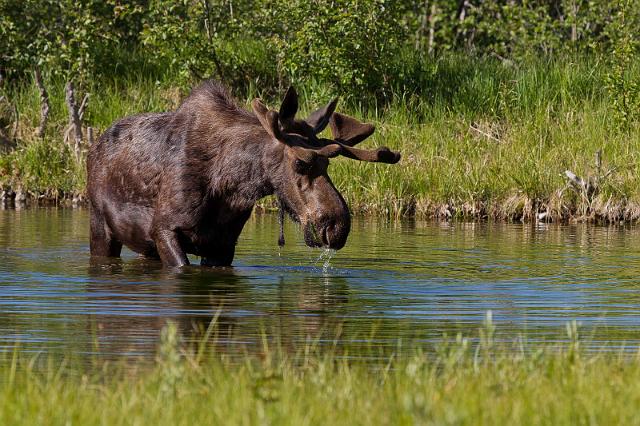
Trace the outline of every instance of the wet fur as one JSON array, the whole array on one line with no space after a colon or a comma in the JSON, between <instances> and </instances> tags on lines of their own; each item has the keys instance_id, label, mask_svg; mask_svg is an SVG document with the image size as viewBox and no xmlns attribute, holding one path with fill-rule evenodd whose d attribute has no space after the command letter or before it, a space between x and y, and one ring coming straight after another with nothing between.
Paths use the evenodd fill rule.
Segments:
<instances>
[{"instance_id":1,"label":"wet fur","mask_svg":"<svg viewBox=\"0 0 640 426\"><path fill-rule=\"evenodd\" d=\"M264 142L266 133L253 114L237 106L224 87L215 82L207 81L195 90L175 112L136 115L122 119L111 126L91 149L88 158L88 193L91 206L91 253L100 256L118 256L123 243L135 251L151 257L163 257L156 240L164 238L176 239L185 252L202 256L204 265L229 265L233 257L237 239L257 200L273 192L266 168L275 161L262 161L267 146ZM185 254L167 253L167 263L185 264Z\"/></svg>"},{"instance_id":2,"label":"wet fur","mask_svg":"<svg viewBox=\"0 0 640 426\"><path fill-rule=\"evenodd\" d=\"M160 258L165 266L188 265L187 252L201 256L203 266L226 266L232 263L238 238L256 202L264 196L275 194L283 210L303 225L305 243L312 247L322 246L339 249L345 245L350 229L350 217L347 205L327 174L329 159L340 154L357 160L395 163L401 157L385 148L369 151L352 147L373 132L373 126L334 112L337 99L314 112L304 121L295 118L298 106L297 92L289 87L278 112L268 109L258 98L252 101L253 113L239 106L221 84L211 80L203 83L173 112L140 114L124 118L113 124L90 149L88 157L88 196L91 210L90 249L93 256L119 256L123 244L148 257ZM331 126L334 140L318 139L316 135L327 125Z\"/></svg>"}]
</instances>

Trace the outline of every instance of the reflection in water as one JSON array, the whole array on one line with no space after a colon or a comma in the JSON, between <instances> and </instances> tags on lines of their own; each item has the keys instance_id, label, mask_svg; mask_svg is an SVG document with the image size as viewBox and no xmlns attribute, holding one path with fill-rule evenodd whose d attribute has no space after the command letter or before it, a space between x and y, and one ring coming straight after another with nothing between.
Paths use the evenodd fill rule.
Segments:
<instances>
[{"instance_id":1,"label":"reflection in water","mask_svg":"<svg viewBox=\"0 0 640 426\"><path fill-rule=\"evenodd\" d=\"M177 272L162 270L160 262L139 257L128 261L95 258L90 260L89 276L93 278L87 286L87 294L93 306L103 309L94 309L87 324L91 326L95 337L94 343L102 354L136 355L145 354L159 339L161 330L169 319L177 323L183 336L188 340L201 337L215 316L217 325L216 329L221 341L228 341L232 333L234 320L233 313L241 309L238 303L246 292L245 284L234 272L232 268L210 269L195 267Z\"/></svg>"},{"instance_id":2,"label":"reflection in water","mask_svg":"<svg viewBox=\"0 0 640 426\"><path fill-rule=\"evenodd\" d=\"M314 274L303 277L302 283L289 288L282 274L277 277L278 281L271 306L260 309L250 286L252 277L239 275L235 268L220 268L212 269L195 266L179 271L162 270L160 262L139 257L130 260L110 259L90 259L89 276L93 278L86 288L88 300L85 307L90 314L87 323L94 338L92 352L98 350L101 355L143 355L159 341L161 329L170 320L177 323L184 340L198 342L214 319L216 336L212 341L217 352L237 351L247 347L260 348L263 332L276 337L284 349L295 351L298 344L309 336L320 337L330 330L338 330L341 316L340 305L345 304L347 284L345 278Z\"/></svg>"},{"instance_id":3,"label":"reflection in water","mask_svg":"<svg viewBox=\"0 0 640 426\"><path fill-rule=\"evenodd\" d=\"M592 347L614 347L638 345L640 294L638 288L640 236L638 228L545 225L401 222L392 223L376 220L354 220L348 247L335 254L306 248L295 225L286 227L288 245L280 251L275 243L278 232L276 216L258 215L249 222L240 240L234 268L210 269L193 266L178 272L163 270L160 263L126 252L123 259L90 259L88 255L88 216L85 210L53 209L0 210L0 350L9 350L18 340L23 351L46 351L108 357L154 357L161 329L169 319L177 323L184 341L197 341L215 316L217 334L210 349L231 355L262 350L262 335L295 353L308 344L338 346L355 358L395 349L399 340L410 340L429 348L444 335L476 335L485 312L491 309L503 339L512 339L523 332L529 341L565 339L563 331L566 321L577 320Z\"/></svg>"}]
</instances>

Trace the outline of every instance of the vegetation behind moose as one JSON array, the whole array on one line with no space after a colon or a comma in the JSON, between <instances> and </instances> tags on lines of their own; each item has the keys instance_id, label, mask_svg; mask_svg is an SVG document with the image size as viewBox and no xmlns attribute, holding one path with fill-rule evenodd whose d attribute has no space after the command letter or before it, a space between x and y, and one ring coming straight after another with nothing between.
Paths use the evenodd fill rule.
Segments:
<instances>
[{"instance_id":1,"label":"vegetation behind moose","mask_svg":"<svg viewBox=\"0 0 640 426\"><path fill-rule=\"evenodd\" d=\"M190 94L174 112L141 114L123 118L112 125L91 148L88 158L88 192L91 210L90 233L90 249L93 256L119 256L123 244L135 251L149 257L159 257L165 266L180 266L189 264L187 252L200 256L202 265L222 266L231 265L239 235L255 204L262 197L275 194L283 210L303 226L305 243L311 247L343 248L350 229L350 214L344 199L334 186L327 173L330 158L340 155L359 160L394 164L401 156L385 147L370 151L353 147L375 132L373 126L336 112L337 98L303 120L295 119L299 98L293 88L289 88L278 111L270 110L258 99L252 101L253 114L239 106L220 83L206 80ZM328 125L331 129L333 140L317 137Z\"/></svg>"}]
</instances>

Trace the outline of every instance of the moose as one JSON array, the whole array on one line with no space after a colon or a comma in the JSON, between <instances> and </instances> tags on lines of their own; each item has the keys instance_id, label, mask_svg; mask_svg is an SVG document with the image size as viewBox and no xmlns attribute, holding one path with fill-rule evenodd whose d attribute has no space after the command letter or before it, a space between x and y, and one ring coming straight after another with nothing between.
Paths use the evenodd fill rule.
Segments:
<instances>
[{"instance_id":1,"label":"moose","mask_svg":"<svg viewBox=\"0 0 640 426\"><path fill-rule=\"evenodd\" d=\"M144 113L123 118L112 124L90 148L87 161L90 214L90 251L92 256L119 257L123 244L145 257L159 258L165 268L189 265L188 253L200 256L203 266L228 266L232 263L238 238L257 201L274 193L282 210L302 225L305 243L311 247L343 248L350 230L350 214L344 199L334 186L327 172L329 159L340 155L357 160L395 164L401 155L384 147L372 151L353 147L374 133L374 126L336 112L337 98L302 120L295 117L298 107L298 95L292 87L288 89L278 111L268 109L260 99L252 100L253 113L240 106L221 83L208 79L194 89L174 112ZM318 136L329 125L334 139L326 139Z\"/></svg>"}]
</instances>

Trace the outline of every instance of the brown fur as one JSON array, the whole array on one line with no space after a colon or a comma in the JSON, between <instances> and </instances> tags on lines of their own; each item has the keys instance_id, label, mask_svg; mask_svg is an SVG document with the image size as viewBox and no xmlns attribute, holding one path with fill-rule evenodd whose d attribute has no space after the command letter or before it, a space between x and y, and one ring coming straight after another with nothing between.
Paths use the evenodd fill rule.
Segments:
<instances>
[{"instance_id":1,"label":"brown fur","mask_svg":"<svg viewBox=\"0 0 640 426\"><path fill-rule=\"evenodd\" d=\"M258 99L253 102L255 114L238 106L221 84L206 80L174 112L141 114L123 118L112 125L91 148L88 158L88 192L91 209L90 251L93 256L119 256L123 243L135 251L151 257L159 257L166 266L188 265L187 252L202 256L202 265L231 265L237 239L257 200L275 193L282 206L304 226L305 242L310 246L325 246L338 249L344 246L350 229L350 217L345 201L335 188L327 174L328 158L340 154L369 161L396 162L400 155L393 153L393 158L378 158L375 151L362 151L364 156L349 151L348 142L319 140L314 136L331 122L334 131L335 124L333 118L335 103L317 111L306 121L295 119L297 95L292 88L288 91L279 112L269 111ZM358 125L371 134L371 126L350 120L351 129L343 134L359 135Z\"/></svg>"}]
</instances>

